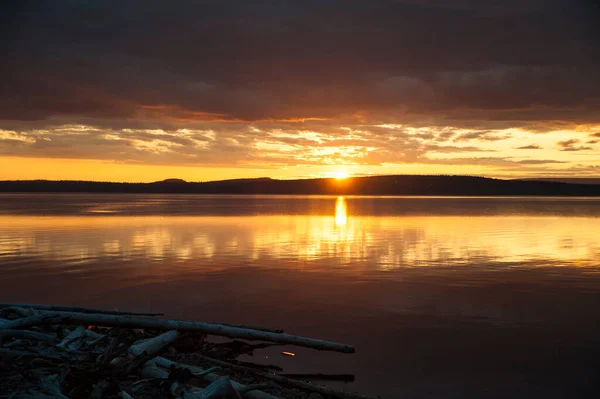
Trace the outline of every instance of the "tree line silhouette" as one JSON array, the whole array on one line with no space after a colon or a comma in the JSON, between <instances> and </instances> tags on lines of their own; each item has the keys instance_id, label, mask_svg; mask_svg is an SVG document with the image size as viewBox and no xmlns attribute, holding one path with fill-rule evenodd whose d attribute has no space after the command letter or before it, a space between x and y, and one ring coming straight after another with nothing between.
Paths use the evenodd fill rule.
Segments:
<instances>
[{"instance_id":1,"label":"tree line silhouette","mask_svg":"<svg viewBox=\"0 0 600 399\"><path fill-rule=\"evenodd\" d=\"M558 196L600 196L600 184L576 184L547 181L525 180L505 180L481 177L468 176L393 175L385 176L351 177L344 179L327 178L288 180L278 180L269 178L243 179L203 182L187 182L177 179L172 179L149 183L125 183L111 182L34 180L30 181L0 181L0 192L110 193L182 193L205 194L280 194L299 195L303 194L314 195L412 195L457 196L508 196L531 195Z\"/></svg>"}]
</instances>

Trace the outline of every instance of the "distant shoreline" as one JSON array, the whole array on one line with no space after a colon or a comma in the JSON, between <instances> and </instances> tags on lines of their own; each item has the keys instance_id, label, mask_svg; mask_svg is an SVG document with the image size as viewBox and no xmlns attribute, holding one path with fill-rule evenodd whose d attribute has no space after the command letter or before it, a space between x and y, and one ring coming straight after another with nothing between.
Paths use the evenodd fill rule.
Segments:
<instances>
[{"instance_id":1,"label":"distant shoreline","mask_svg":"<svg viewBox=\"0 0 600 399\"><path fill-rule=\"evenodd\" d=\"M600 197L600 184L576 183L557 181L523 179L519 180L505 180L480 177L460 176L393 175L385 176L351 177L343 179L328 178L293 180L279 180L267 178L230 180L206 182L187 182L177 179L148 183L120 183L104 182L36 180L24 181L0 181L0 193L112 193L201 194L310 195L365 195L388 196L566 196Z\"/></svg>"}]
</instances>

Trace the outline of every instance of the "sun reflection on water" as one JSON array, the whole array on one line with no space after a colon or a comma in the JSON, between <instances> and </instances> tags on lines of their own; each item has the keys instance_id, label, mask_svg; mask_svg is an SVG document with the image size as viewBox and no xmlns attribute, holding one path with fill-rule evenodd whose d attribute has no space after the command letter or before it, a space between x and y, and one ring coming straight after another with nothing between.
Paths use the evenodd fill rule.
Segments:
<instances>
[{"instance_id":1,"label":"sun reflection on water","mask_svg":"<svg viewBox=\"0 0 600 399\"><path fill-rule=\"evenodd\" d=\"M337 226L345 226L347 222L347 206L345 198L341 196L337 198L335 206L335 222Z\"/></svg>"}]
</instances>

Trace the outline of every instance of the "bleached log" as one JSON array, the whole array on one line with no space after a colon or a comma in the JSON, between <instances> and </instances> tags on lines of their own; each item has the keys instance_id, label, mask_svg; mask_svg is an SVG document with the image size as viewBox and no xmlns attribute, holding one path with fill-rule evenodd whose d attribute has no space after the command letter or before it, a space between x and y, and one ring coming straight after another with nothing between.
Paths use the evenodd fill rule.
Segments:
<instances>
[{"instance_id":1,"label":"bleached log","mask_svg":"<svg viewBox=\"0 0 600 399\"><path fill-rule=\"evenodd\" d=\"M282 333L285 331L281 329L274 329L262 327L238 324L222 323L221 324L226 326L233 327L248 329L254 330L261 331L276 333Z\"/></svg>"},{"instance_id":2,"label":"bleached log","mask_svg":"<svg viewBox=\"0 0 600 399\"><path fill-rule=\"evenodd\" d=\"M14 349L0 348L0 356L13 357L15 358L19 357L28 358L37 358L50 360L71 361L79 361L81 356L74 354L61 353L41 352L32 352Z\"/></svg>"},{"instance_id":3,"label":"bleached log","mask_svg":"<svg viewBox=\"0 0 600 399\"><path fill-rule=\"evenodd\" d=\"M0 329L0 337L4 337L19 338L40 341L52 344L54 344L56 340L55 338L48 334L25 330L7 329Z\"/></svg>"},{"instance_id":4,"label":"bleached log","mask_svg":"<svg viewBox=\"0 0 600 399\"><path fill-rule=\"evenodd\" d=\"M201 390L193 392L183 392L183 399L242 399L240 393L233 387L232 383L228 377L223 376L210 384Z\"/></svg>"},{"instance_id":5,"label":"bleached log","mask_svg":"<svg viewBox=\"0 0 600 399\"><path fill-rule=\"evenodd\" d=\"M170 331L147 340L141 341L129 347L127 357L119 357L114 359L109 363L120 373L127 374L141 367L168 347L179 337L179 331Z\"/></svg>"},{"instance_id":6,"label":"bleached log","mask_svg":"<svg viewBox=\"0 0 600 399\"><path fill-rule=\"evenodd\" d=\"M26 304L4 303L0 303L0 309L8 307L35 308L36 309L50 311L64 311L84 313L102 314L119 315L151 316L160 316L164 315L163 313L149 312L133 312L112 310L108 310L91 308L71 306L50 305L36 304Z\"/></svg>"},{"instance_id":7,"label":"bleached log","mask_svg":"<svg viewBox=\"0 0 600 399\"><path fill-rule=\"evenodd\" d=\"M178 331L172 330L160 335L144 341L133 345L129 348L129 352L132 357L137 357L143 354L150 356L154 356L161 352L165 347L169 346L178 339L180 335Z\"/></svg>"},{"instance_id":8,"label":"bleached log","mask_svg":"<svg viewBox=\"0 0 600 399\"><path fill-rule=\"evenodd\" d=\"M170 373L160 368L153 366L145 366L147 367L143 367L140 373L141 376L146 379L167 379Z\"/></svg>"},{"instance_id":9,"label":"bleached log","mask_svg":"<svg viewBox=\"0 0 600 399\"><path fill-rule=\"evenodd\" d=\"M64 319L64 323L131 328L142 328L158 330L176 330L184 332L199 332L207 334L250 340L267 341L306 347L321 350L326 350L352 354L355 350L352 346L328 341L308 338L282 333L273 333L209 323L163 319L129 316L120 316L100 314L89 314L69 312L62 312L46 311L43 315L55 315Z\"/></svg>"},{"instance_id":10,"label":"bleached log","mask_svg":"<svg viewBox=\"0 0 600 399\"><path fill-rule=\"evenodd\" d=\"M211 370L205 370L200 367L188 365L172 361L168 359L159 356L146 363L146 365L157 366L169 369L173 366L175 367L187 369L194 374L204 374L203 378L208 381L213 382L222 377L214 373L205 374L206 371ZM278 399L278 398L265 392L255 390L246 393L244 396L250 399ZM231 380L231 383L235 389L242 392L246 391L247 386Z\"/></svg>"},{"instance_id":11,"label":"bleached log","mask_svg":"<svg viewBox=\"0 0 600 399\"><path fill-rule=\"evenodd\" d=\"M23 329L38 325L47 324L56 324L60 323L65 319L56 313L52 312L50 313L43 313L43 314L16 319L4 324L2 327L4 329Z\"/></svg>"},{"instance_id":12,"label":"bleached log","mask_svg":"<svg viewBox=\"0 0 600 399\"><path fill-rule=\"evenodd\" d=\"M199 356L200 358L206 361L228 369L241 371L253 374L278 383L279 384L302 389L341 399L375 399L375 398L368 396L352 393L342 391L306 382L285 377L280 375L264 372L264 371L230 363L223 361L200 355Z\"/></svg>"},{"instance_id":13,"label":"bleached log","mask_svg":"<svg viewBox=\"0 0 600 399\"><path fill-rule=\"evenodd\" d=\"M87 327L82 326L78 326L65 337L57 346L57 347L70 350L75 350L79 348L81 342L76 342L81 340L86 337L85 332Z\"/></svg>"},{"instance_id":14,"label":"bleached log","mask_svg":"<svg viewBox=\"0 0 600 399\"><path fill-rule=\"evenodd\" d=\"M4 317L12 313L22 317L34 316L38 314L37 310L33 308L27 308L14 306L10 306L8 307L2 308L0 314Z\"/></svg>"}]
</instances>

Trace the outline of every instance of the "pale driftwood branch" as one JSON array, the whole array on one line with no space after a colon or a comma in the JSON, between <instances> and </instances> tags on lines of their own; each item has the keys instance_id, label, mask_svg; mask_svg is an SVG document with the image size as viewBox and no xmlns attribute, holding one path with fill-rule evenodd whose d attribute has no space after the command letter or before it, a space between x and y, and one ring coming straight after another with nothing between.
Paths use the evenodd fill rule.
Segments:
<instances>
[{"instance_id":1,"label":"pale driftwood branch","mask_svg":"<svg viewBox=\"0 0 600 399\"><path fill-rule=\"evenodd\" d=\"M75 350L79 348L81 342L76 342L81 340L86 337L85 330L87 329L83 326L79 326L72 331L58 344L56 346L63 349L71 350Z\"/></svg>"},{"instance_id":2,"label":"pale driftwood branch","mask_svg":"<svg viewBox=\"0 0 600 399\"><path fill-rule=\"evenodd\" d=\"M21 350L0 348L0 356L12 357L37 358L49 360L54 360L65 361L74 360L75 357L65 353L41 353L25 351ZM77 356L75 360L79 360L79 356Z\"/></svg>"},{"instance_id":3,"label":"pale driftwood branch","mask_svg":"<svg viewBox=\"0 0 600 399\"><path fill-rule=\"evenodd\" d=\"M48 334L25 330L5 329L0 329L0 337L6 337L26 339L35 340L53 344L56 342L55 338Z\"/></svg>"},{"instance_id":4,"label":"pale driftwood branch","mask_svg":"<svg viewBox=\"0 0 600 399\"><path fill-rule=\"evenodd\" d=\"M179 338L180 335L178 331L173 330L131 346L128 351L129 353L129 359L125 364L124 369L128 372L133 371L163 351Z\"/></svg>"},{"instance_id":5,"label":"pale driftwood branch","mask_svg":"<svg viewBox=\"0 0 600 399\"><path fill-rule=\"evenodd\" d=\"M24 304L4 303L0 303L0 309L8 307L35 308L34 309L53 311L65 311L83 313L103 314L118 315L152 316L160 316L164 315L163 313L149 312L132 312L112 310L97 309L91 308L71 306L50 305L36 304Z\"/></svg>"},{"instance_id":6,"label":"pale driftwood branch","mask_svg":"<svg viewBox=\"0 0 600 399\"><path fill-rule=\"evenodd\" d=\"M141 376L146 379L167 379L169 375L170 374L166 371L162 369L155 366L145 366L147 367L143 367L140 373Z\"/></svg>"},{"instance_id":7,"label":"pale driftwood branch","mask_svg":"<svg viewBox=\"0 0 600 399\"><path fill-rule=\"evenodd\" d=\"M47 324L55 324L59 323L65 319L56 313L52 312L33 316L26 317L10 321L2 326L3 329L23 329L38 325Z\"/></svg>"},{"instance_id":8,"label":"pale driftwood branch","mask_svg":"<svg viewBox=\"0 0 600 399\"><path fill-rule=\"evenodd\" d=\"M5 318L8 314L12 313L20 316L23 317L33 316L38 314L36 310L32 308L27 308L14 306L11 306L3 308L2 309L1 313Z\"/></svg>"},{"instance_id":9,"label":"pale driftwood branch","mask_svg":"<svg viewBox=\"0 0 600 399\"><path fill-rule=\"evenodd\" d=\"M176 330L184 332L199 332L207 334L250 340L267 341L306 347L321 350L326 350L352 354L355 350L352 346L333 342L308 338L282 333L274 333L202 322L185 321L129 316L121 316L101 314L89 314L70 312L61 312L47 311L44 315L55 315L64 319L65 323L89 325L97 325L114 327L137 328L142 328L158 330Z\"/></svg>"},{"instance_id":10,"label":"pale driftwood branch","mask_svg":"<svg viewBox=\"0 0 600 399\"><path fill-rule=\"evenodd\" d=\"M133 397L126 392L125 391L121 391L119 394L119 395L121 398L122 399L133 399Z\"/></svg>"},{"instance_id":11,"label":"pale driftwood branch","mask_svg":"<svg viewBox=\"0 0 600 399\"><path fill-rule=\"evenodd\" d=\"M221 377L207 386L196 394L194 395L185 395L184 393L184 398L197 399L218 399L222 398L231 399L242 399L240 393L233 387L232 383L228 377Z\"/></svg>"},{"instance_id":12,"label":"pale driftwood branch","mask_svg":"<svg viewBox=\"0 0 600 399\"><path fill-rule=\"evenodd\" d=\"M284 330L280 329L274 329L262 327L252 326L239 324L221 323L222 325L232 327L261 331L268 332L277 333L279 334L284 332Z\"/></svg>"},{"instance_id":13,"label":"pale driftwood branch","mask_svg":"<svg viewBox=\"0 0 600 399\"><path fill-rule=\"evenodd\" d=\"M173 366L176 367L186 369L195 374L205 373L207 371L199 367L184 364L172 361L168 359L158 356L145 364L155 367L157 366L169 369ZM278 398L265 392L254 390L256 391L247 392L244 396L250 399L278 399ZM220 378L220 375L214 373L210 373L203 376L205 380L213 382ZM231 383L236 390L244 392L248 388L244 385L232 380Z\"/></svg>"},{"instance_id":14,"label":"pale driftwood branch","mask_svg":"<svg viewBox=\"0 0 600 399\"><path fill-rule=\"evenodd\" d=\"M268 373L263 371L243 366L233 364L201 355L198 355L201 359L222 367L254 374L278 383L284 385L311 391L330 396L343 399L375 399L375 398L368 396L336 390L331 388L289 378L280 375Z\"/></svg>"},{"instance_id":15,"label":"pale driftwood branch","mask_svg":"<svg viewBox=\"0 0 600 399\"><path fill-rule=\"evenodd\" d=\"M141 355L145 353L149 356L154 356L161 352L165 347L169 346L178 339L180 335L178 331L172 330L160 335L144 341L133 345L129 348L129 352L132 357L136 357Z\"/></svg>"}]
</instances>

